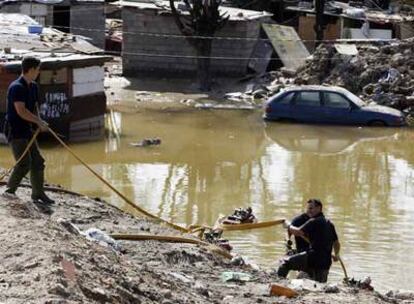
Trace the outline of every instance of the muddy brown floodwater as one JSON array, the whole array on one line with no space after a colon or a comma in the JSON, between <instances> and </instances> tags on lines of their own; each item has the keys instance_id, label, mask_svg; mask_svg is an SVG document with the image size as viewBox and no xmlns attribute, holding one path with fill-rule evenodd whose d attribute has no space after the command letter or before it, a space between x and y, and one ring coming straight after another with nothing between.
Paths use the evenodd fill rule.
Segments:
<instances>
[{"instance_id":1,"label":"muddy brown floodwater","mask_svg":"<svg viewBox=\"0 0 414 304\"><path fill-rule=\"evenodd\" d=\"M165 108L158 106L124 113L114 112L111 116L111 124L117 126L119 137L112 133L102 142L71 144L76 153L121 191L147 210L167 220L184 225L195 223L213 224L220 214L228 214L238 207L251 206L259 219L290 218L302 210L307 198L318 197L325 203L325 214L335 222L343 248L342 255L350 276L357 278L371 276L374 287L380 290L403 288L411 290L414 285L414 257L411 253L414 242L414 129L362 128L263 123L260 111L240 111L196 110L189 107ZM92 196L99 196L118 206L124 207L122 202L60 147L44 147L47 164L47 181ZM226 233L236 251L256 263L269 267L276 266L276 261L284 252L284 231L280 226L248 232ZM162 142L160 146L134 147L129 143L152 137L160 138ZM1 167L11 166L11 155L7 147L0 147ZM332 270L331 281L342 278L341 270L337 264Z\"/></svg>"}]
</instances>

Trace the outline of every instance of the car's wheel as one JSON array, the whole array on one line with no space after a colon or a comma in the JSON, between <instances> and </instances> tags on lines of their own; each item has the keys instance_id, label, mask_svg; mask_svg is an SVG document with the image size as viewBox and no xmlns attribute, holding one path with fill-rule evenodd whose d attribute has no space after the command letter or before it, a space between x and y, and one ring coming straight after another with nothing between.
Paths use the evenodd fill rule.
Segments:
<instances>
[{"instance_id":1,"label":"car's wheel","mask_svg":"<svg viewBox=\"0 0 414 304\"><path fill-rule=\"evenodd\" d=\"M370 126L385 126L387 125L384 121L380 120L375 120L371 121L367 124Z\"/></svg>"}]
</instances>

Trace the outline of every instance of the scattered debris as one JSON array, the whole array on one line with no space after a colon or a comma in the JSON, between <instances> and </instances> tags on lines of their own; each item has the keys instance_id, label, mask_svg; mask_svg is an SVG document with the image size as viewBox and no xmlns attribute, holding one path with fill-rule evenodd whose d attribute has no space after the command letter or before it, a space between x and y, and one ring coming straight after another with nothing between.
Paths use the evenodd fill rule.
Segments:
<instances>
[{"instance_id":1,"label":"scattered debris","mask_svg":"<svg viewBox=\"0 0 414 304\"><path fill-rule=\"evenodd\" d=\"M270 296L284 296L288 298L292 298L298 296L298 292L288 287L284 286L280 284L279 284L274 283L270 284L269 292Z\"/></svg>"},{"instance_id":2,"label":"scattered debris","mask_svg":"<svg viewBox=\"0 0 414 304\"><path fill-rule=\"evenodd\" d=\"M340 291L340 290L337 284L328 284L330 285L326 285L324 288L325 293L339 293Z\"/></svg>"},{"instance_id":3,"label":"scattered debris","mask_svg":"<svg viewBox=\"0 0 414 304\"><path fill-rule=\"evenodd\" d=\"M190 276L187 276L183 274L172 272L171 271L170 275L179 280L183 282L184 283L190 283L195 280L194 279L194 278Z\"/></svg>"},{"instance_id":4,"label":"scattered debris","mask_svg":"<svg viewBox=\"0 0 414 304\"><path fill-rule=\"evenodd\" d=\"M226 271L221 273L220 277L223 282L231 282L229 281L236 282L248 282L253 280L253 278L250 274L238 272L230 272Z\"/></svg>"},{"instance_id":5,"label":"scattered debris","mask_svg":"<svg viewBox=\"0 0 414 304\"><path fill-rule=\"evenodd\" d=\"M251 207L245 208L247 209L239 208L235 209L234 213L220 220L221 224L239 224L252 223L256 223L257 219L253 213Z\"/></svg>"},{"instance_id":6,"label":"scattered debris","mask_svg":"<svg viewBox=\"0 0 414 304\"><path fill-rule=\"evenodd\" d=\"M212 244L214 244L230 252L233 248L227 239L223 239L222 236L223 230L219 228L214 228L216 229L207 229L207 231L204 231L203 236L202 238L206 241Z\"/></svg>"},{"instance_id":7,"label":"scattered debris","mask_svg":"<svg viewBox=\"0 0 414 304\"><path fill-rule=\"evenodd\" d=\"M353 278L345 280L344 280L346 285L353 287L356 287L362 289L372 291L375 289L371 286L371 282L372 282L370 277L368 277L362 280L358 280L358 281Z\"/></svg>"},{"instance_id":8,"label":"scattered debris","mask_svg":"<svg viewBox=\"0 0 414 304\"><path fill-rule=\"evenodd\" d=\"M94 228L91 228L82 233L86 238L90 240L95 241L102 245L107 246L118 252L122 251L121 250L121 247L118 242L114 240L114 239L104 232L98 229Z\"/></svg>"},{"instance_id":9,"label":"scattered debris","mask_svg":"<svg viewBox=\"0 0 414 304\"><path fill-rule=\"evenodd\" d=\"M157 138L147 138L149 139L144 139L139 142L134 143L130 143L131 146L138 147L143 147L153 145L160 145L161 143L161 139Z\"/></svg>"},{"instance_id":10,"label":"scattered debris","mask_svg":"<svg viewBox=\"0 0 414 304\"><path fill-rule=\"evenodd\" d=\"M396 291L388 291L385 295L388 297L397 299L402 300L413 300L414 302L414 292L408 291L394 290Z\"/></svg>"},{"instance_id":11,"label":"scattered debris","mask_svg":"<svg viewBox=\"0 0 414 304\"><path fill-rule=\"evenodd\" d=\"M294 279L290 281L290 285L289 286L293 289L297 291L306 291L319 292L323 290L325 286L325 284L317 282L313 280L312 280L304 278L300 279Z\"/></svg>"}]
</instances>

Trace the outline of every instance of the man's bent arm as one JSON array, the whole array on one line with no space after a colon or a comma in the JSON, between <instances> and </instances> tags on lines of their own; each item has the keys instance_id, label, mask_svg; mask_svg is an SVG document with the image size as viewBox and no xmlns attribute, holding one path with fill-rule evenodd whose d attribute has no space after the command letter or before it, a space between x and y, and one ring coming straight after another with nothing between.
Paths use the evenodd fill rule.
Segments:
<instances>
[{"instance_id":1,"label":"man's bent arm","mask_svg":"<svg viewBox=\"0 0 414 304\"><path fill-rule=\"evenodd\" d=\"M39 125L41 124L41 120L35 115L29 111L26 107L24 102L16 101L14 104L17 114L23 119L25 120L36 124Z\"/></svg>"},{"instance_id":2,"label":"man's bent arm","mask_svg":"<svg viewBox=\"0 0 414 304\"><path fill-rule=\"evenodd\" d=\"M305 235L303 231L299 228L291 225L290 224L287 230L288 232L289 233L295 236L301 237L305 237Z\"/></svg>"}]
</instances>

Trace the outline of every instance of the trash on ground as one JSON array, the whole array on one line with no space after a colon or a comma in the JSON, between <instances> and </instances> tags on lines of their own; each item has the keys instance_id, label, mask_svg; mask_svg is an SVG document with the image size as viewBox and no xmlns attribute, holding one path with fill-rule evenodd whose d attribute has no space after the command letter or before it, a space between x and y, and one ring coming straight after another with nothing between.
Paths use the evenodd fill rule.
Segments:
<instances>
[{"instance_id":1,"label":"trash on ground","mask_svg":"<svg viewBox=\"0 0 414 304\"><path fill-rule=\"evenodd\" d=\"M290 288L279 284L273 283L270 284L269 292L270 296L286 296L284 297L290 298L298 296L298 292Z\"/></svg>"},{"instance_id":2,"label":"trash on ground","mask_svg":"<svg viewBox=\"0 0 414 304\"><path fill-rule=\"evenodd\" d=\"M184 283L189 283L194 281L194 278L190 276L179 273L173 272L171 272L170 275L179 280L183 282Z\"/></svg>"},{"instance_id":3,"label":"trash on ground","mask_svg":"<svg viewBox=\"0 0 414 304\"><path fill-rule=\"evenodd\" d=\"M372 281L370 277L366 277L365 279L361 280L356 280L353 278L349 279L345 279L345 284L351 287L356 287L362 289L373 291L374 289L371 285Z\"/></svg>"},{"instance_id":4,"label":"trash on ground","mask_svg":"<svg viewBox=\"0 0 414 304\"><path fill-rule=\"evenodd\" d=\"M121 247L118 242L114 240L114 239L104 232L96 228L91 228L81 233L88 239L92 241L98 242L100 245L107 246L118 252L122 251L121 250Z\"/></svg>"},{"instance_id":5,"label":"trash on ground","mask_svg":"<svg viewBox=\"0 0 414 304\"><path fill-rule=\"evenodd\" d=\"M320 283L313 280L302 278L304 279L294 279L290 281L289 287L297 291L313 291L311 292L319 291L323 291L325 284Z\"/></svg>"},{"instance_id":6,"label":"trash on ground","mask_svg":"<svg viewBox=\"0 0 414 304\"><path fill-rule=\"evenodd\" d=\"M254 279L250 274L238 272L227 272L227 271L221 273L220 277L223 282L248 282L254 280Z\"/></svg>"},{"instance_id":7,"label":"trash on ground","mask_svg":"<svg viewBox=\"0 0 414 304\"><path fill-rule=\"evenodd\" d=\"M203 239L208 242L212 244L214 244L230 252L233 248L227 239L223 239L222 236L223 230L219 228L214 228L216 229L208 229L204 231L202 238Z\"/></svg>"},{"instance_id":8,"label":"trash on ground","mask_svg":"<svg viewBox=\"0 0 414 304\"><path fill-rule=\"evenodd\" d=\"M398 290L394 290L396 291L388 291L385 295L388 297L394 298L400 300L414 300L414 292L408 291Z\"/></svg>"},{"instance_id":9,"label":"trash on ground","mask_svg":"<svg viewBox=\"0 0 414 304\"><path fill-rule=\"evenodd\" d=\"M337 284L328 284L330 285L326 285L324 288L325 293L339 293L340 291L340 290Z\"/></svg>"}]
</instances>

